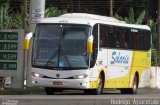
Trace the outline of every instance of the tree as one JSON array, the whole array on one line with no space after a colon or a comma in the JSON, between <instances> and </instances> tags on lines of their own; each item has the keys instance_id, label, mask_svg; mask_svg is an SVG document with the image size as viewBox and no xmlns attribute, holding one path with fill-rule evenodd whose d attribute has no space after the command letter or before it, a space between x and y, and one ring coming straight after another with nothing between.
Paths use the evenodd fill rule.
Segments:
<instances>
[{"instance_id":1,"label":"tree","mask_svg":"<svg viewBox=\"0 0 160 105\"><path fill-rule=\"evenodd\" d=\"M116 13L116 14L113 16L119 20L124 21L127 23L134 24L142 24L145 18L145 10L144 10L139 14L138 18L135 19L134 11L132 7L129 9L129 14L128 12L129 16L128 17L124 17L124 18L120 16Z\"/></svg>"}]
</instances>

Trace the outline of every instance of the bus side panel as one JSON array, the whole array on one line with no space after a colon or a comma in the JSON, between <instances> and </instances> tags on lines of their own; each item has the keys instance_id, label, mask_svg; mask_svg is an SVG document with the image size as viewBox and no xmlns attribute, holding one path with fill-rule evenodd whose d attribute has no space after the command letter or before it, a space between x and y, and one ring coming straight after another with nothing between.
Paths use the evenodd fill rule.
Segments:
<instances>
[{"instance_id":1,"label":"bus side panel","mask_svg":"<svg viewBox=\"0 0 160 105\"><path fill-rule=\"evenodd\" d=\"M150 73L151 59L151 52L150 50L148 51L136 51L134 52L134 56L133 67L136 68L132 70L131 77L134 77L135 73L137 72L139 76L138 79L139 77L139 87L144 87L149 85Z\"/></svg>"},{"instance_id":2,"label":"bus side panel","mask_svg":"<svg viewBox=\"0 0 160 105\"><path fill-rule=\"evenodd\" d=\"M90 82L90 88L97 88L98 86L98 80L101 72L105 72L104 73L106 79L107 62L107 57L108 53L106 48L100 48L100 50L99 50L96 63L94 67L89 70L92 71Z\"/></svg>"},{"instance_id":3,"label":"bus side panel","mask_svg":"<svg viewBox=\"0 0 160 105\"><path fill-rule=\"evenodd\" d=\"M116 78L108 79L106 81L104 88L125 88L129 86L130 78L129 80L130 76L128 72L125 76L117 76ZM112 69L113 71L113 66Z\"/></svg>"},{"instance_id":4,"label":"bus side panel","mask_svg":"<svg viewBox=\"0 0 160 105\"><path fill-rule=\"evenodd\" d=\"M144 87L149 85L150 73L151 57L150 59L151 54L150 51L146 52L142 51L135 51L130 54L131 53L130 51L126 51L126 55L125 52L118 50L110 50L109 53L108 62L109 64L107 72L107 78L105 88L131 88L133 83L133 79L137 71L139 78L139 87ZM129 58L128 65L126 65L121 62L120 61L119 56L120 58L125 55L130 57ZM116 61L114 62L118 64L111 64L111 61ZM127 71L129 72L125 72L125 70ZM118 61L119 58L119 63ZM118 52L118 56L117 54Z\"/></svg>"},{"instance_id":5,"label":"bus side panel","mask_svg":"<svg viewBox=\"0 0 160 105\"><path fill-rule=\"evenodd\" d=\"M125 88L129 86L130 80L130 72L132 68L131 68L133 57L133 51L121 50L113 50L109 49L108 52L108 61L107 76L105 86L105 88Z\"/></svg>"}]
</instances>

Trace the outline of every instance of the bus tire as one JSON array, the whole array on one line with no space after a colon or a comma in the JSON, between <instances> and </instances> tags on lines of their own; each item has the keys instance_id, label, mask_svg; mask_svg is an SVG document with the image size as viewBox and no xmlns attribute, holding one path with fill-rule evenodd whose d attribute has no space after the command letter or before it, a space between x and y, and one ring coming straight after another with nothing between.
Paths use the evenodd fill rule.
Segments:
<instances>
[{"instance_id":1,"label":"bus tire","mask_svg":"<svg viewBox=\"0 0 160 105\"><path fill-rule=\"evenodd\" d=\"M138 84L138 79L137 75L135 75L133 83L133 87L128 90L130 94L137 94Z\"/></svg>"},{"instance_id":2,"label":"bus tire","mask_svg":"<svg viewBox=\"0 0 160 105\"><path fill-rule=\"evenodd\" d=\"M101 74L98 80L98 87L95 89L89 89L83 90L85 94L99 95L102 94L104 85L104 78L103 80L102 76Z\"/></svg>"},{"instance_id":3,"label":"bus tire","mask_svg":"<svg viewBox=\"0 0 160 105\"><path fill-rule=\"evenodd\" d=\"M102 75L100 75L98 82L98 88L96 90L97 95L98 94L102 94L104 86L104 81L102 77Z\"/></svg>"},{"instance_id":4,"label":"bus tire","mask_svg":"<svg viewBox=\"0 0 160 105\"><path fill-rule=\"evenodd\" d=\"M134 78L133 84L132 88L126 88L120 89L122 95L123 94L136 94L137 93L138 85L138 79L137 74Z\"/></svg>"},{"instance_id":5,"label":"bus tire","mask_svg":"<svg viewBox=\"0 0 160 105\"><path fill-rule=\"evenodd\" d=\"M84 94L91 95L93 94L93 90L91 89L87 89L83 90L84 92Z\"/></svg>"},{"instance_id":6,"label":"bus tire","mask_svg":"<svg viewBox=\"0 0 160 105\"><path fill-rule=\"evenodd\" d=\"M52 95L56 92L62 92L62 90L50 87L45 87L45 91L47 95Z\"/></svg>"},{"instance_id":7,"label":"bus tire","mask_svg":"<svg viewBox=\"0 0 160 105\"><path fill-rule=\"evenodd\" d=\"M94 89L93 92L94 95L98 95L102 94L104 85L104 78L103 80L102 76L101 74L98 80L98 85L97 89Z\"/></svg>"},{"instance_id":8,"label":"bus tire","mask_svg":"<svg viewBox=\"0 0 160 105\"><path fill-rule=\"evenodd\" d=\"M122 95L123 94L127 94L127 89L123 88L125 89L120 89Z\"/></svg>"}]
</instances>

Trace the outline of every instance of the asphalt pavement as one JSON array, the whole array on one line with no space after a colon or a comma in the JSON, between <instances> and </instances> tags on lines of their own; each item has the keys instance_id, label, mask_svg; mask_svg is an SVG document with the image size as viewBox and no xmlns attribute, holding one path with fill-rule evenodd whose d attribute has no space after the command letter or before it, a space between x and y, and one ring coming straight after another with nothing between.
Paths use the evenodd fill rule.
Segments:
<instances>
[{"instance_id":1,"label":"asphalt pavement","mask_svg":"<svg viewBox=\"0 0 160 105\"><path fill-rule=\"evenodd\" d=\"M37 95L33 94L25 95L0 95L0 105L160 105L160 90L158 89L154 89L146 88L144 89L139 89L137 94L135 95L130 95L120 94L120 91L116 90L105 90L102 95L86 95L81 91L65 91L61 93L57 93L54 95L49 95L41 94Z\"/></svg>"}]
</instances>

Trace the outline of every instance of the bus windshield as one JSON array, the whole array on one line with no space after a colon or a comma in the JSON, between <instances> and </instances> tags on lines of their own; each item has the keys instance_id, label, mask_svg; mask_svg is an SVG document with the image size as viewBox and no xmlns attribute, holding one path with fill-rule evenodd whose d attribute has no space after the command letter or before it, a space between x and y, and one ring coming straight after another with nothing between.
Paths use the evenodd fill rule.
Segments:
<instances>
[{"instance_id":1,"label":"bus windshield","mask_svg":"<svg viewBox=\"0 0 160 105\"><path fill-rule=\"evenodd\" d=\"M45 68L56 69L77 69L88 68L88 55L86 51L87 41L87 39L90 33L90 27L86 25L82 25L62 24L49 24L45 23L47 24L38 24L35 32L34 43L32 59L32 66L35 67Z\"/></svg>"}]
</instances>

